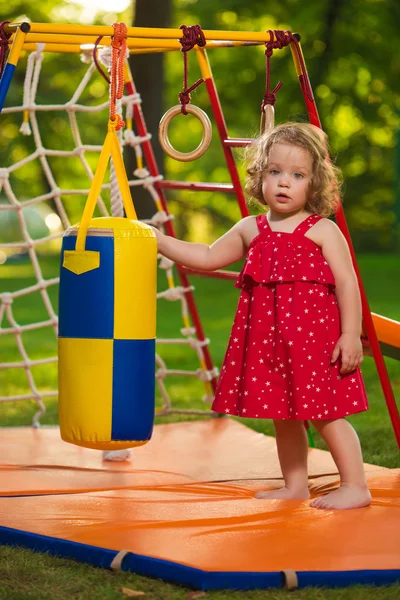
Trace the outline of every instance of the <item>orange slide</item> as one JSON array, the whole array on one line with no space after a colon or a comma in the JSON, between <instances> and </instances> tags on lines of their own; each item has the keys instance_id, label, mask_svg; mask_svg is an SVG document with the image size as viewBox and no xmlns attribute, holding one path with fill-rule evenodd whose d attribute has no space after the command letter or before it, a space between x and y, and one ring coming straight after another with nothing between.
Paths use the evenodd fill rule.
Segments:
<instances>
[{"instance_id":1,"label":"orange slide","mask_svg":"<svg viewBox=\"0 0 400 600\"><path fill-rule=\"evenodd\" d=\"M383 354L388 357L400 360L400 323L394 320L372 313L371 313L374 325L381 348ZM365 353L370 354L368 341L365 337L363 341Z\"/></svg>"}]
</instances>

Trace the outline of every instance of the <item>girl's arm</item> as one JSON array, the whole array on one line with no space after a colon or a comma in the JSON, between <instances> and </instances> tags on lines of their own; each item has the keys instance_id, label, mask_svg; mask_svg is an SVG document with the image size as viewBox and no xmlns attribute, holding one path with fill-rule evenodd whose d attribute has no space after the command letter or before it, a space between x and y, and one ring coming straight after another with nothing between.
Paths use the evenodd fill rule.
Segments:
<instances>
[{"instance_id":1,"label":"girl's arm","mask_svg":"<svg viewBox=\"0 0 400 600\"><path fill-rule=\"evenodd\" d=\"M339 307L341 324L341 335L334 349L332 356L332 362L336 361L341 354L341 373L351 372L360 365L363 359L362 345L360 340L362 324L362 312L360 294L356 275L353 266L349 249L346 240L337 225L325 218L318 223L318 236L323 255L328 263L334 275L336 286L336 295Z\"/></svg>"},{"instance_id":2,"label":"girl's arm","mask_svg":"<svg viewBox=\"0 0 400 600\"><path fill-rule=\"evenodd\" d=\"M252 219L252 217L248 217L240 221L225 234L214 242L211 246L204 244L187 242L179 240L173 237L164 235L159 231L155 229L158 245L158 249L161 254L177 263L187 267L200 270L211 271L221 268L233 263L242 258L246 253L246 245L244 239L244 232L247 219Z\"/></svg>"}]
</instances>

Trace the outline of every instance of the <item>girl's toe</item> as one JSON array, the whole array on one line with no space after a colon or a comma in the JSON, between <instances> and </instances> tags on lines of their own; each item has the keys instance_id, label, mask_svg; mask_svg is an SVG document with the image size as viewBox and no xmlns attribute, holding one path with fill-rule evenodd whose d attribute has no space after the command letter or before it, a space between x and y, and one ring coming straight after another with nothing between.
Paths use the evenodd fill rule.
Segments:
<instances>
[{"instance_id":1,"label":"girl's toe","mask_svg":"<svg viewBox=\"0 0 400 600\"><path fill-rule=\"evenodd\" d=\"M310 505L311 507L316 508L318 509L323 508L324 501L323 498L319 497L320 498L316 498Z\"/></svg>"}]
</instances>

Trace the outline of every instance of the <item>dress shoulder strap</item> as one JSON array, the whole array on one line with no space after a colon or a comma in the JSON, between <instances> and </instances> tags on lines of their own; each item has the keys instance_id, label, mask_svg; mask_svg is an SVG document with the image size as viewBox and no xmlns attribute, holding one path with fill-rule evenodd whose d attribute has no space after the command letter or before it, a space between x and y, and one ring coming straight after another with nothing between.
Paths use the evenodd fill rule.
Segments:
<instances>
[{"instance_id":1,"label":"dress shoulder strap","mask_svg":"<svg viewBox=\"0 0 400 600\"><path fill-rule=\"evenodd\" d=\"M270 229L266 213L263 213L263 214L256 216L256 222L259 232L262 233L269 230Z\"/></svg>"},{"instance_id":2,"label":"dress shoulder strap","mask_svg":"<svg viewBox=\"0 0 400 600\"><path fill-rule=\"evenodd\" d=\"M322 219L322 217L318 215L315 214L308 217L297 226L293 233L300 235L304 235L308 230L320 220Z\"/></svg>"}]
</instances>

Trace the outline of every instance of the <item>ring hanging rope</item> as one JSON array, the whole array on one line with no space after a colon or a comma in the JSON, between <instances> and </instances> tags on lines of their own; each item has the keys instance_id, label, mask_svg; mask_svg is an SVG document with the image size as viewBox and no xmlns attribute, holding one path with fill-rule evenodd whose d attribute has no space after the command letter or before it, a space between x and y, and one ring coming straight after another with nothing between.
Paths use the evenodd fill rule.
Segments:
<instances>
[{"instance_id":1,"label":"ring hanging rope","mask_svg":"<svg viewBox=\"0 0 400 600\"><path fill-rule=\"evenodd\" d=\"M281 80L271 92L270 87L270 60L274 49L281 49L293 43L295 52L296 52L301 69L302 75L299 77L301 86L311 102L313 102L313 96L307 75L306 69L303 56L299 44L299 38L298 34L294 34L290 31L276 30L268 30L269 36L269 41L265 43L266 69L266 84L265 91L261 107L260 135L274 127L274 108L276 100L276 95L282 84Z\"/></svg>"},{"instance_id":2,"label":"ring hanging rope","mask_svg":"<svg viewBox=\"0 0 400 600\"><path fill-rule=\"evenodd\" d=\"M183 91L179 93L179 100L181 104L171 108L165 113L160 122L159 129L159 138L160 144L163 149L168 155L177 160L184 162L188 162L196 159L203 155L209 147L212 136L212 130L211 123L206 113L199 108L190 104L191 97L190 93L204 81L202 77L188 88L188 64L187 53L197 45L202 48L206 45L206 41L200 25L189 26L181 25L180 29L182 30L183 34L179 41L182 45L181 52L183 52L184 62L184 68ZM194 115L199 119L203 126L203 136L201 141L195 150L187 153L180 152L173 148L168 137L168 127L172 118L181 113L186 116L189 113Z\"/></svg>"},{"instance_id":3,"label":"ring hanging rope","mask_svg":"<svg viewBox=\"0 0 400 600\"><path fill-rule=\"evenodd\" d=\"M265 52L266 60L266 84L265 91L261 107L261 113L260 134L261 134L274 128L274 110L276 99L276 94L282 85L282 81L279 81L274 90L270 91L270 59L273 53L273 48L282 48L286 43L290 43L289 38L282 38L279 34L283 32L269 30L270 40L265 43L266 48ZM274 33L276 37L276 41L275 42Z\"/></svg>"}]
</instances>

